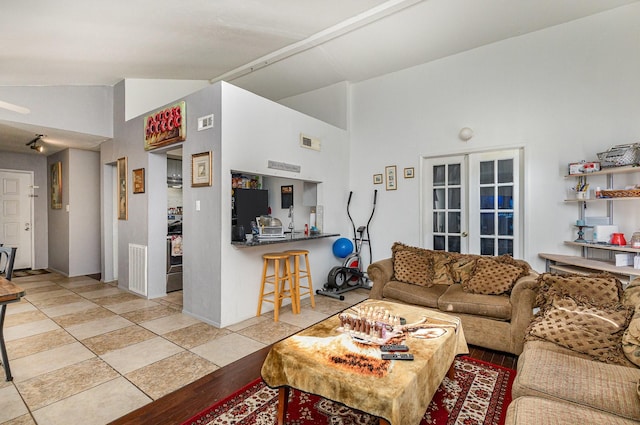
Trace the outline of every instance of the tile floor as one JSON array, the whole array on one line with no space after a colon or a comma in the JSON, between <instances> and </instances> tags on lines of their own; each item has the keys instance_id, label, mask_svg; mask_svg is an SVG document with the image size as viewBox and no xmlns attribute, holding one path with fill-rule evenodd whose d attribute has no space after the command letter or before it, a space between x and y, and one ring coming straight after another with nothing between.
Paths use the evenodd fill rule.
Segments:
<instances>
[{"instance_id":1,"label":"tile floor","mask_svg":"<svg viewBox=\"0 0 640 425\"><path fill-rule=\"evenodd\" d=\"M16 278L13 282L24 288L27 294L22 301L8 306L5 322L5 339L14 381L7 382L0 368L0 424L22 425L31 424L46 425L78 423L86 425L107 423L232 362L300 330L368 297L368 290L359 289L346 293L344 301L316 295L316 308L311 310L309 298L302 300L302 314L294 315L288 306L282 310L279 323L273 323L273 311L220 330L182 313L182 292L174 292L163 298L147 300L108 284L101 283L89 277L67 278L55 273Z\"/></svg>"}]
</instances>

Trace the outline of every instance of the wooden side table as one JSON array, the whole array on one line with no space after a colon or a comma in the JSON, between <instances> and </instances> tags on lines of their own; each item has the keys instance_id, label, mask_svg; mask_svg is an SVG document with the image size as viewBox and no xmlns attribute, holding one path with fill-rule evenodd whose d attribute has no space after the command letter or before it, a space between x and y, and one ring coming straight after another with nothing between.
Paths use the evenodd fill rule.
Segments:
<instances>
[{"instance_id":1,"label":"wooden side table","mask_svg":"<svg viewBox=\"0 0 640 425\"><path fill-rule=\"evenodd\" d=\"M10 369L4 338L4 333L3 329L7 303L18 302L25 294L25 290L0 276L0 349L2 357L2 363L5 371L6 381L12 381L13 379Z\"/></svg>"}]
</instances>

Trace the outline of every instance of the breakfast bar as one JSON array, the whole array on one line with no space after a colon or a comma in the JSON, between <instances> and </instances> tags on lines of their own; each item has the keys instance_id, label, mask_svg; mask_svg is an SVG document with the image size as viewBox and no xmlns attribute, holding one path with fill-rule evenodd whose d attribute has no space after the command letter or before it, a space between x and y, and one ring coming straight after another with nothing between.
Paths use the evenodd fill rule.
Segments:
<instances>
[{"instance_id":1,"label":"breakfast bar","mask_svg":"<svg viewBox=\"0 0 640 425\"><path fill-rule=\"evenodd\" d=\"M291 233L285 233L285 238L253 238L252 240L242 241L232 241L231 244L237 248L246 248L294 242L309 241L340 236L340 233L322 233L305 235L303 232L296 232L292 235Z\"/></svg>"}]
</instances>

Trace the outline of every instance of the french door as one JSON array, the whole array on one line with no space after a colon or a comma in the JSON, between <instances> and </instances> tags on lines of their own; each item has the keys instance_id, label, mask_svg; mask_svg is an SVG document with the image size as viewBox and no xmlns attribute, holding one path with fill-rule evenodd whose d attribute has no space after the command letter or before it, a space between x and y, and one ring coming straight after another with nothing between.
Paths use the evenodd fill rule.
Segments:
<instances>
[{"instance_id":1,"label":"french door","mask_svg":"<svg viewBox=\"0 0 640 425\"><path fill-rule=\"evenodd\" d=\"M506 150L433 158L422 158L422 245L427 248L452 252L492 255L509 254L518 258L521 254L521 215L522 206L521 197L522 155L519 149Z\"/></svg>"}]
</instances>

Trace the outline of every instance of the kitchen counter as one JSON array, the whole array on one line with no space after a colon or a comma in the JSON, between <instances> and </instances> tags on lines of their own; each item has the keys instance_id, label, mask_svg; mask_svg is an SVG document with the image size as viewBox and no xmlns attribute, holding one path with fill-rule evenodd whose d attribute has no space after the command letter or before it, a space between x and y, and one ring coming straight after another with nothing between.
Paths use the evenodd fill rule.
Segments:
<instances>
[{"instance_id":1,"label":"kitchen counter","mask_svg":"<svg viewBox=\"0 0 640 425\"><path fill-rule=\"evenodd\" d=\"M269 245L311 240L322 239L324 238L340 236L340 233L321 233L314 235L309 235L305 236L303 232L295 232L292 238L291 234L285 234L285 238L267 239L256 240L256 238L250 241L243 242L239 241L232 241L231 244L237 248L245 248Z\"/></svg>"}]
</instances>

